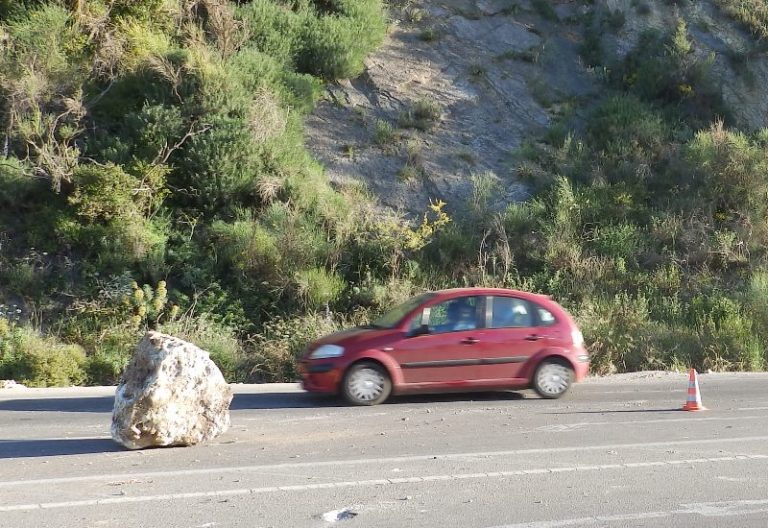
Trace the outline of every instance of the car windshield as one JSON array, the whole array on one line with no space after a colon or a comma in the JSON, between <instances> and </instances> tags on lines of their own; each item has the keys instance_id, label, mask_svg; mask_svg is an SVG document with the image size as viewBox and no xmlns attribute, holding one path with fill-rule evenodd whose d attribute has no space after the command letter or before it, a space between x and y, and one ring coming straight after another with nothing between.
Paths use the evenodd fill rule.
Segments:
<instances>
[{"instance_id":1,"label":"car windshield","mask_svg":"<svg viewBox=\"0 0 768 528\"><path fill-rule=\"evenodd\" d=\"M403 318L407 314L413 310L421 304L435 296L435 293L426 293L415 297L395 307L373 322L371 326L378 328L392 328L398 324Z\"/></svg>"}]
</instances>

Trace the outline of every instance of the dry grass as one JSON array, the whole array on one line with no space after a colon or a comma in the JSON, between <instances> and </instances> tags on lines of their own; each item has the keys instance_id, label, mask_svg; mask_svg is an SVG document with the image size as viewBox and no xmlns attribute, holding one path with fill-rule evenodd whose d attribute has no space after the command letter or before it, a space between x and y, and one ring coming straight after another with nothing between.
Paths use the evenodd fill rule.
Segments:
<instances>
[{"instance_id":1,"label":"dry grass","mask_svg":"<svg viewBox=\"0 0 768 528\"><path fill-rule=\"evenodd\" d=\"M740 22L744 24L755 34L762 39L768 38L768 4L763 0L716 0L716 3L729 15Z\"/></svg>"}]
</instances>

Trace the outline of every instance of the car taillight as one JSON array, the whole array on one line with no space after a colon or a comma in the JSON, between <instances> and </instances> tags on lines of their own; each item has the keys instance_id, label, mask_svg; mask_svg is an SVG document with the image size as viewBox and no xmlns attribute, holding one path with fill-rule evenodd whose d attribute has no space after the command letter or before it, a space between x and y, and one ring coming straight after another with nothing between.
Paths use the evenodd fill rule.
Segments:
<instances>
[{"instance_id":1,"label":"car taillight","mask_svg":"<svg viewBox=\"0 0 768 528\"><path fill-rule=\"evenodd\" d=\"M584 342L583 335L581 331L577 329L573 329L571 332L571 338L574 346L582 346Z\"/></svg>"}]
</instances>

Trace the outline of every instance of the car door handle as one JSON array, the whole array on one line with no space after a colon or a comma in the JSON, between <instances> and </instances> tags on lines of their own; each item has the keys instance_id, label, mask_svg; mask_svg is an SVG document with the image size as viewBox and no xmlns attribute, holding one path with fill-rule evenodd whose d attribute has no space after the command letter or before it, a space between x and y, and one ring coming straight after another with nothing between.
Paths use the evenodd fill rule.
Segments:
<instances>
[{"instance_id":1,"label":"car door handle","mask_svg":"<svg viewBox=\"0 0 768 528\"><path fill-rule=\"evenodd\" d=\"M471 337L470 337L462 340L461 343L466 344L475 344L479 342L479 340L475 338Z\"/></svg>"},{"instance_id":2,"label":"car door handle","mask_svg":"<svg viewBox=\"0 0 768 528\"><path fill-rule=\"evenodd\" d=\"M536 334L533 334L526 337L525 336L525 340L530 341L536 341L540 340L543 336L540 336Z\"/></svg>"}]
</instances>

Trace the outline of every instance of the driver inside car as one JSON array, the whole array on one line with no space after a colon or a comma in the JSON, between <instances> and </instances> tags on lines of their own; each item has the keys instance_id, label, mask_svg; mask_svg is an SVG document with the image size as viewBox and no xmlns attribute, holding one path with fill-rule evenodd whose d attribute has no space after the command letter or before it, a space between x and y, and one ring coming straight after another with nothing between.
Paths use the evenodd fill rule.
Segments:
<instances>
[{"instance_id":1,"label":"driver inside car","mask_svg":"<svg viewBox=\"0 0 768 528\"><path fill-rule=\"evenodd\" d=\"M446 332L450 332L475 329L477 327L475 313L475 308L464 299L459 299L449 305L447 311L447 319L441 330Z\"/></svg>"}]
</instances>

